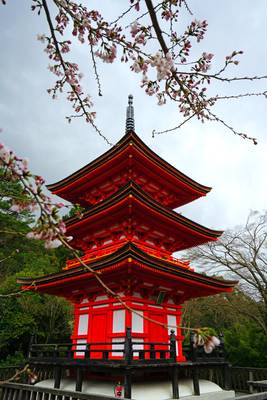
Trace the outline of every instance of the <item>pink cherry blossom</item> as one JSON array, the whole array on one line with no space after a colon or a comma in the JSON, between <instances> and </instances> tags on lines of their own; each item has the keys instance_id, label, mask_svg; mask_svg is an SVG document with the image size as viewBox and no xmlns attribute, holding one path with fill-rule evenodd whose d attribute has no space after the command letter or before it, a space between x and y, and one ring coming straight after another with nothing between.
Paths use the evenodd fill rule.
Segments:
<instances>
[{"instance_id":1,"label":"pink cherry blossom","mask_svg":"<svg viewBox=\"0 0 267 400\"><path fill-rule=\"evenodd\" d=\"M131 24L131 29L130 34L131 32L132 37L134 37L139 33L141 25L140 27L140 23L139 25L138 22L133 22L135 23Z\"/></svg>"}]
</instances>

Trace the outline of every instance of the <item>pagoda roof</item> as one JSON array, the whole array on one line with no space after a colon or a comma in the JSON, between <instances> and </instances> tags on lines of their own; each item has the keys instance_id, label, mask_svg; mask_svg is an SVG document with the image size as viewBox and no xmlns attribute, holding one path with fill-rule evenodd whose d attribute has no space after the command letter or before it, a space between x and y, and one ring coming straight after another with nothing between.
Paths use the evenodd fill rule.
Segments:
<instances>
[{"instance_id":1,"label":"pagoda roof","mask_svg":"<svg viewBox=\"0 0 267 400\"><path fill-rule=\"evenodd\" d=\"M156 230L164 239L164 241L168 241L168 237L172 236L172 245L169 250L173 252L181 250L215 240L224 232L205 227L162 205L156 201L133 182L130 182L119 190L112 196L93 206L86 211L81 219L75 216L66 221L68 235L74 236L73 246L76 239L92 235L100 229L104 231L116 223L117 225L123 217L132 217L131 222L127 223L127 227L133 228L133 218L138 222L134 229L141 229L142 225L146 224L150 230Z\"/></svg>"},{"instance_id":2,"label":"pagoda roof","mask_svg":"<svg viewBox=\"0 0 267 400\"><path fill-rule=\"evenodd\" d=\"M124 170L128 162L128 156L133 158L131 161L133 165L138 163L159 182L162 188L167 188L167 192L172 192L172 199L168 201L168 207L173 208L183 205L207 194L212 189L198 183L181 172L164 160L154 152L138 137L134 131L128 131L112 148L79 170L65 178L53 184L47 186L53 193L69 201L84 204L80 199L88 189L93 188L107 180L112 171ZM164 190L159 191L164 193Z\"/></svg>"},{"instance_id":3,"label":"pagoda roof","mask_svg":"<svg viewBox=\"0 0 267 400\"><path fill-rule=\"evenodd\" d=\"M158 258L143 251L131 243L127 243L115 252L99 259L87 262L91 269L101 272L101 278L110 288L113 284L112 275L116 284L119 285L122 280L130 276L132 283L135 278L139 278L140 282L152 282L156 285L164 285L174 293L180 293L182 301L195 297L207 296L223 292L231 292L237 282L211 277L182 268L175 266L170 262ZM24 289L32 290L36 290L43 293L53 294L71 299L78 290L90 291L93 287L95 290L101 286L92 273L82 265L75 268L66 270L41 277L33 278L18 278L17 282L22 285Z\"/></svg>"}]
</instances>

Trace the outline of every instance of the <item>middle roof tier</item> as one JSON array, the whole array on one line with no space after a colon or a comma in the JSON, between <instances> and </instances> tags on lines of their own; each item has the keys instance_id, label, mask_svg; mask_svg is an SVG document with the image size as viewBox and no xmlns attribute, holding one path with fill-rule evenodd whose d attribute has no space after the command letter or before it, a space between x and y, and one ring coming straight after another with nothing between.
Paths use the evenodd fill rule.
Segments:
<instances>
[{"instance_id":1,"label":"middle roof tier","mask_svg":"<svg viewBox=\"0 0 267 400\"><path fill-rule=\"evenodd\" d=\"M93 206L83 214L83 218L73 217L66 221L67 230L67 234L73 237L71 245L84 251L93 251L120 243L130 242L134 243L138 246L144 246L156 249L168 254L215 240L224 232L210 229L201 225L162 205L142 190L140 186L133 182L128 182L125 186L118 191L115 195Z\"/></svg>"}]
</instances>

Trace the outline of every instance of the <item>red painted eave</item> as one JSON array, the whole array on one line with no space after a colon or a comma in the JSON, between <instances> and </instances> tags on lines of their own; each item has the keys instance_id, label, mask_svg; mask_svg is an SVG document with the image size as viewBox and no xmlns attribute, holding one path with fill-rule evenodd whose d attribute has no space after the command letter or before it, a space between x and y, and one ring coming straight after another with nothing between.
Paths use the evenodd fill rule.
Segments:
<instances>
[{"instance_id":1,"label":"red painted eave","mask_svg":"<svg viewBox=\"0 0 267 400\"><path fill-rule=\"evenodd\" d=\"M70 201L74 201L74 197L79 193L79 189L94 177L104 177L106 172L113 168L118 168L125 157L125 153L129 149L129 145L132 144L135 150L140 157L151 166L157 175L162 171L161 174L165 176L167 182L176 190L180 187L187 192L186 198L175 204L174 203L172 209L180 206L207 194L211 189L211 188L198 183L175 168L165 161L144 144L138 136L133 132L129 132L111 149L81 169L65 178L53 184L47 186L53 193Z\"/></svg>"},{"instance_id":2,"label":"red painted eave","mask_svg":"<svg viewBox=\"0 0 267 400\"><path fill-rule=\"evenodd\" d=\"M168 232L175 236L178 241L180 233L187 234L187 239L186 244L180 245L171 251L179 251L197 245L216 240L220 237L223 232L207 228L163 206L158 203L149 196L139 187L133 183L129 183L112 197L107 199L102 202L97 204L84 213L82 219L78 219L77 217L73 217L66 221L67 229L68 234L77 238L89 234L97 229L105 228L110 222L111 225L122 216L128 214L128 208L130 203L131 205L133 214L139 214L144 216L144 220L147 220L152 229L160 229L159 224L163 232ZM104 225L102 221L106 221Z\"/></svg>"},{"instance_id":3,"label":"red painted eave","mask_svg":"<svg viewBox=\"0 0 267 400\"><path fill-rule=\"evenodd\" d=\"M101 279L111 281L111 277L119 282L118 276L130 274L131 278L136 274L141 276L147 281L158 281L165 286L168 285L173 289L181 287L186 287L192 289L195 294L190 293L190 297L196 297L225 292L231 292L237 281L226 281L205 276L198 273L180 268L176 268L168 262L160 261L152 256L148 255L133 245L128 244L111 255L101 259L101 262L93 261L88 265L96 271L101 271ZM97 282L92 273L88 271L86 271L83 266L70 270L37 278L19 278L18 283L22 284L25 290L36 290L45 293L60 295L64 297L71 297L69 290L90 288L90 285L96 285ZM131 270L127 270L130 264Z\"/></svg>"}]
</instances>

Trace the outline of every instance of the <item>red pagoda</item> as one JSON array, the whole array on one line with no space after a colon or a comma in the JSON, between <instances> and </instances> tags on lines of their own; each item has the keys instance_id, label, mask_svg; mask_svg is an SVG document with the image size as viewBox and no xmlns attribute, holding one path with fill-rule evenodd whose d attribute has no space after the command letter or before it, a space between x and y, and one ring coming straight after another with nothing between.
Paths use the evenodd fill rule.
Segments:
<instances>
[{"instance_id":1,"label":"red pagoda","mask_svg":"<svg viewBox=\"0 0 267 400\"><path fill-rule=\"evenodd\" d=\"M81 219L75 216L67 220L67 235L74 237L70 244L83 252L82 261L99 273L100 278L117 296L110 295L92 273L85 268L77 259L69 260L61 272L33 279L26 278L18 280L26 287L34 281L34 289L40 292L64 297L74 304L74 329L72 337L73 359L85 359L89 344L100 345L91 352L90 359L101 360L106 349L104 358L115 362L124 359L125 355L123 340L131 329L132 359L142 359L146 361L151 355L151 343L159 344L153 359L158 360L164 352L164 343L168 343L171 328L176 341L175 358L172 362L181 363L186 362L182 346L183 336L180 328L182 304L188 299L232 291L235 282L218 279L194 272L189 263L174 258L172 253L218 239L223 232L207 228L177 213L174 209L207 194L212 189L196 182L179 171L162 159L144 144L134 131L134 112L131 95L127 110L126 133L114 147L81 169L64 179L48 187L53 193L70 202L79 204L86 209ZM165 362L172 357L165 352L164 356ZM130 388L125 397L131 397ZM148 347L150 354L146 354Z\"/></svg>"}]
</instances>

